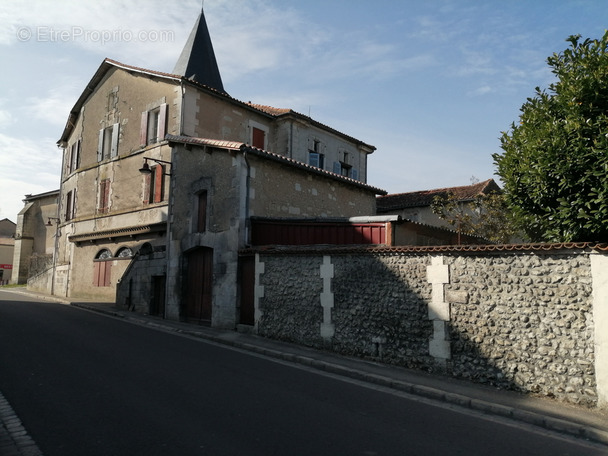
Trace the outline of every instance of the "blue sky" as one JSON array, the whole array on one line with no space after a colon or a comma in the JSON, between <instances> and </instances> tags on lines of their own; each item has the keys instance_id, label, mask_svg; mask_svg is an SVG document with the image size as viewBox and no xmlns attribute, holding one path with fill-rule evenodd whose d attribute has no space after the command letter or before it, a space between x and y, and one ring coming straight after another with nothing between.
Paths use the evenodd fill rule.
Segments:
<instances>
[{"instance_id":1,"label":"blue sky","mask_svg":"<svg viewBox=\"0 0 608 456\"><path fill-rule=\"evenodd\" d=\"M545 58L567 48L566 38L573 34L599 39L608 27L608 9L604 0L425 0L299 0L205 0L205 13L226 91L239 100L293 109L378 148L369 158L368 183L393 193L470 184L472 178L484 180L495 176L491 155L500 151L499 135L518 119L519 109L536 86L547 87L553 80ZM106 0L102 2L75 0L3 0L0 6L0 143L0 217L16 221L25 194L35 194L59 188L61 155L56 146L72 106L105 57L149 69L170 72L200 10L201 0Z\"/></svg>"}]
</instances>

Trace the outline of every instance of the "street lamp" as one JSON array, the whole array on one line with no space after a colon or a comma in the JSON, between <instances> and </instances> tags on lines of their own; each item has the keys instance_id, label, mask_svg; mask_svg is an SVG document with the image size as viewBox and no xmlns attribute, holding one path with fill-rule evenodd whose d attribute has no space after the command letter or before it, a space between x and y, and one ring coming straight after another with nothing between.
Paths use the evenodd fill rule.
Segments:
<instances>
[{"instance_id":1,"label":"street lamp","mask_svg":"<svg viewBox=\"0 0 608 456\"><path fill-rule=\"evenodd\" d=\"M166 161L154 158L146 157L142 157L144 158L144 162L143 166L139 170L140 173L145 174L151 174L152 172L148 164L148 160L158 163L164 163L162 164L172 165L171 161ZM171 176L171 174L163 171L163 175Z\"/></svg>"}]
</instances>

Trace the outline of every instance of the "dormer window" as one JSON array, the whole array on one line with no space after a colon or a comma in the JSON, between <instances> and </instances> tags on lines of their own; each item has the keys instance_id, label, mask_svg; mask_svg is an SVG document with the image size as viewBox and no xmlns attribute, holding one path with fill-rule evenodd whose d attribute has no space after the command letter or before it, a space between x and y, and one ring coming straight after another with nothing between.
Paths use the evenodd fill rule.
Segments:
<instances>
[{"instance_id":1,"label":"dormer window","mask_svg":"<svg viewBox=\"0 0 608 456\"><path fill-rule=\"evenodd\" d=\"M321 145L320 141L315 139L312 144L311 149L309 149L309 165L312 166L323 169L324 167L324 161L325 157L323 153L321 153Z\"/></svg>"}]
</instances>

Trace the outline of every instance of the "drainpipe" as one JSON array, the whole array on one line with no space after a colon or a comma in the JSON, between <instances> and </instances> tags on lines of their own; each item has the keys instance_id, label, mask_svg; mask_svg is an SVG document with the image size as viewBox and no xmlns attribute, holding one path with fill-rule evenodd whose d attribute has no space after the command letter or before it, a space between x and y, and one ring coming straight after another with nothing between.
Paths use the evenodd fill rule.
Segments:
<instances>
[{"instance_id":1,"label":"drainpipe","mask_svg":"<svg viewBox=\"0 0 608 456\"><path fill-rule=\"evenodd\" d=\"M247 169L245 188L246 193L245 198L245 215L244 213L245 220L244 241L243 246L249 245L249 238L250 222L249 218L250 198L250 191L251 171L251 167L249 162L248 157L247 151L242 149L244 159Z\"/></svg>"},{"instance_id":2,"label":"drainpipe","mask_svg":"<svg viewBox=\"0 0 608 456\"><path fill-rule=\"evenodd\" d=\"M62 151L62 161L60 173L60 184L56 217L57 221L55 236L52 265L51 295L53 296L55 293L55 287L56 273L58 250L59 226L61 222L60 213L61 215L62 188L63 190L63 175L65 167L65 157L66 155L65 150L68 144L62 141L58 146ZM66 290L66 297L67 295L67 288Z\"/></svg>"}]
</instances>

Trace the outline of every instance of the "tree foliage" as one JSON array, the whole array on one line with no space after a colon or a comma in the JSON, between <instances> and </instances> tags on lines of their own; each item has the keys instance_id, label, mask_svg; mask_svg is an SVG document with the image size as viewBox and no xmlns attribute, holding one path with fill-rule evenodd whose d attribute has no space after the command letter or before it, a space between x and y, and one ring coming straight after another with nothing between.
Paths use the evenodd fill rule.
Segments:
<instances>
[{"instance_id":1,"label":"tree foliage","mask_svg":"<svg viewBox=\"0 0 608 456\"><path fill-rule=\"evenodd\" d=\"M452 226L457 232L481 237L491 242L502 244L511 242L516 233L516 229L511 218L511 213L508 209L503 195L495 192L485 195L480 195L471 201L461 202L451 193L436 196L431 206L433 212Z\"/></svg>"},{"instance_id":2,"label":"tree foliage","mask_svg":"<svg viewBox=\"0 0 608 456\"><path fill-rule=\"evenodd\" d=\"M519 225L532 240L554 242L581 241L608 241L608 31L601 40L581 39L579 35L568 37L570 47L561 53L553 55L546 60L557 80L544 91L536 87L535 96L527 99L522 107L518 125L513 123L509 132L503 132L501 139L502 153L493 155L498 175L502 178L506 199Z\"/></svg>"}]
</instances>

